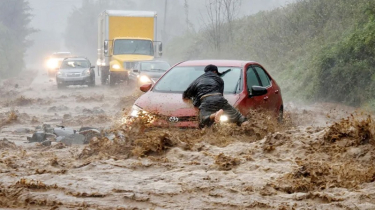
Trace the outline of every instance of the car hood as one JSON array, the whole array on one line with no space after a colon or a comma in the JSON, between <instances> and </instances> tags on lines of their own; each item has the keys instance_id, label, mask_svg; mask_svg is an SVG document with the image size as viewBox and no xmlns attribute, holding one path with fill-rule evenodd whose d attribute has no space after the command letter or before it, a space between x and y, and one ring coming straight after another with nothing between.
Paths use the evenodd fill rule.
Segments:
<instances>
[{"instance_id":1,"label":"car hood","mask_svg":"<svg viewBox=\"0 0 375 210\"><path fill-rule=\"evenodd\" d=\"M113 60L117 60L122 62L129 61L133 61L148 60L152 60L153 58L153 56L147 55L135 55L129 54L125 54L123 55L113 55L112 58Z\"/></svg>"},{"instance_id":2,"label":"car hood","mask_svg":"<svg viewBox=\"0 0 375 210\"><path fill-rule=\"evenodd\" d=\"M141 71L140 75L142 76L143 75L147 76L151 78L159 78L166 72L158 71Z\"/></svg>"},{"instance_id":3,"label":"car hood","mask_svg":"<svg viewBox=\"0 0 375 210\"><path fill-rule=\"evenodd\" d=\"M156 114L167 116L174 116L178 117L187 116L197 116L197 111L191 103L184 103L182 99L182 93L165 93L159 92L149 91L136 100L135 104L144 110L151 113ZM230 94L226 95L226 93L224 96L228 101L233 106L239 98L239 95Z\"/></svg>"},{"instance_id":4,"label":"car hood","mask_svg":"<svg viewBox=\"0 0 375 210\"><path fill-rule=\"evenodd\" d=\"M70 69L60 69L59 71L66 73L81 73L85 70L87 70L90 68L74 68Z\"/></svg>"}]
</instances>

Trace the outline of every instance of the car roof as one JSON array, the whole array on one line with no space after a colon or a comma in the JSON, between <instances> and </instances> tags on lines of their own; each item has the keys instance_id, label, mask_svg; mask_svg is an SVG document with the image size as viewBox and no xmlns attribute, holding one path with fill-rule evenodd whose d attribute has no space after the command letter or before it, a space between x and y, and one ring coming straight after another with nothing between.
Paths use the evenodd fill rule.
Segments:
<instances>
[{"instance_id":1,"label":"car roof","mask_svg":"<svg viewBox=\"0 0 375 210\"><path fill-rule=\"evenodd\" d=\"M51 55L55 55L66 54L71 54L71 52L55 52Z\"/></svg>"},{"instance_id":2,"label":"car roof","mask_svg":"<svg viewBox=\"0 0 375 210\"><path fill-rule=\"evenodd\" d=\"M236 60L188 60L190 61L185 61L178 64L177 66L205 66L211 64L218 66L228 66L239 67L243 67L245 64L250 63L258 64L258 63L254 61Z\"/></svg>"},{"instance_id":3,"label":"car roof","mask_svg":"<svg viewBox=\"0 0 375 210\"><path fill-rule=\"evenodd\" d=\"M113 40L144 40L151 41L153 40L149 38L137 37L117 37Z\"/></svg>"},{"instance_id":4,"label":"car roof","mask_svg":"<svg viewBox=\"0 0 375 210\"><path fill-rule=\"evenodd\" d=\"M67 58L63 59L65 60L89 60L87 58L83 57L69 57Z\"/></svg>"},{"instance_id":5,"label":"car roof","mask_svg":"<svg viewBox=\"0 0 375 210\"><path fill-rule=\"evenodd\" d=\"M169 63L167 61L161 60L140 60L142 61L137 61L141 63L142 62L162 62Z\"/></svg>"}]
</instances>

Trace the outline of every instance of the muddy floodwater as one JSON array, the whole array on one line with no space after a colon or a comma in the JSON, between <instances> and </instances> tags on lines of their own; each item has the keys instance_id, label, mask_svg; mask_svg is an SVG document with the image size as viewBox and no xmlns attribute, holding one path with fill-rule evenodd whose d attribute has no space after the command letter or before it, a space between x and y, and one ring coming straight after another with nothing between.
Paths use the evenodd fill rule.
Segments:
<instances>
[{"instance_id":1,"label":"muddy floodwater","mask_svg":"<svg viewBox=\"0 0 375 210\"><path fill-rule=\"evenodd\" d=\"M204 130L150 129L140 126L129 130L122 123L123 116L142 92L123 84L111 88L106 86L86 87L74 87L58 90L54 80L49 78L43 71L26 71L17 79L2 80L0 84L0 209L7 209L281 209L375 209L375 124L371 115L337 104L319 103L307 105L285 102L285 123L280 125L263 113L255 112L250 116L251 124L244 128L228 125L223 125ZM86 126L100 130L102 136L95 137L87 144L66 144L53 140L49 146L37 142L29 143L27 139L44 124L67 127L78 130Z\"/></svg>"}]
</instances>

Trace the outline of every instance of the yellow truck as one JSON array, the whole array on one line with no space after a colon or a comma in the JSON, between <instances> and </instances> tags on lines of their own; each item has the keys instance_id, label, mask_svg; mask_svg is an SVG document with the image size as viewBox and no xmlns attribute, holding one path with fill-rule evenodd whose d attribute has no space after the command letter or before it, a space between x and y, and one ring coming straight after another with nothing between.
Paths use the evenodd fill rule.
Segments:
<instances>
[{"instance_id":1,"label":"yellow truck","mask_svg":"<svg viewBox=\"0 0 375 210\"><path fill-rule=\"evenodd\" d=\"M101 82L104 86L106 84L113 85L121 81L128 81L130 71L137 61L146 60L151 60L162 55L162 43L157 40L157 13L149 11L134 11L112 10L106 10L99 15L98 24L98 57L97 64L101 77Z\"/></svg>"}]
</instances>

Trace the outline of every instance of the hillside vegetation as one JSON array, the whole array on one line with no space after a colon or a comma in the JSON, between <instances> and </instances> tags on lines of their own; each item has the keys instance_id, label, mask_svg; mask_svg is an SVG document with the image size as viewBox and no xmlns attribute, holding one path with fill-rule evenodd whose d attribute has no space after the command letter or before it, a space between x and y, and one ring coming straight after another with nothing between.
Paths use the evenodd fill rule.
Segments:
<instances>
[{"instance_id":1,"label":"hillside vegetation","mask_svg":"<svg viewBox=\"0 0 375 210\"><path fill-rule=\"evenodd\" d=\"M37 31L29 26L32 17L31 13L31 9L29 6L29 2L25 0L1 0L0 3L0 79L1 79L16 75L24 68L24 55L27 49L32 43L26 38L32 33Z\"/></svg>"},{"instance_id":2,"label":"hillside vegetation","mask_svg":"<svg viewBox=\"0 0 375 210\"><path fill-rule=\"evenodd\" d=\"M223 38L219 47L212 44L212 28L208 27L198 32L188 31L185 36L176 38L167 47L165 56L172 62L190 59L217 58L254 60L263 64L277 80L281 87L286 100L326 101L341 102L350 105L358 106L372 103L375 91L375 1L361 0L300 0L295 3L270 11L264 11L235 21L231 24L225 23L220 31ZM224 35L230 32L229 28L233 29L229 36Z\"/></svg>"}]
</instances>

